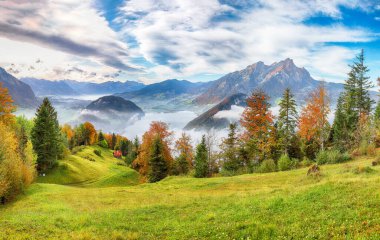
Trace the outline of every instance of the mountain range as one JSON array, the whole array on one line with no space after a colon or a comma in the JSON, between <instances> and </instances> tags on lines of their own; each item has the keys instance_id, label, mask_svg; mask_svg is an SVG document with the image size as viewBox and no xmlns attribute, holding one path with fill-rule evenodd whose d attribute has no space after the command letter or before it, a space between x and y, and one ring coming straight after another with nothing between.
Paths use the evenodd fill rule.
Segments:
<instances>
[{"instance_id":1,"label":"mountain range","mask_svg":"<svg viewBox=\"0 0 380 240\"><path fill-rule=\"evenodd\" d=\"M286 88L290 88L298 101L303 101L311 90L312 90L322 82L313 79L305 68L300 68L295 65L292 59L288 58L282 61L267 65L260 61L248 66L242 70L233 72L226 75L213 82L207 91L206 91L194 100L196 104L211 104L216 103L231 95L238 93L243 93L248 95L256 88L260 88L268 94L273 102L278 98L282 96L283 92ZM343 85L337 83L325 82L325 85L333 99L337 98L339 92L343 90Z\"/></svg>"},{"instance_id":2,"label":"mountain range","mask_svg":"<svg viewBox=\"0 0 380 240\"><path fill-rule=\"evenodd\" d=\"M101 83L86 82L82 82L73 80L63 80L55 81L42 79L30 78L22 78L19 80L29 85L33 90L37 96L64 96L87 95L99 95L103 94L105 95L139 90L145 86L143 83L132 81L121 82L115 81L109 81Z\"/></svg>"},{"instance_id":3,"label":"mountain range","mask_svg":"<svg viewBox=\"0 0 380 240\"><path fill-rule=\"evenodd\" d=\"M11 95L14 102L16 106L28 108L31 107L37 107L38 101L31 87L27 84L19 80L7 72L2 68L0 66L0 82L2 86L8 89L10 95Z\"/></svg>"}]
</instances>

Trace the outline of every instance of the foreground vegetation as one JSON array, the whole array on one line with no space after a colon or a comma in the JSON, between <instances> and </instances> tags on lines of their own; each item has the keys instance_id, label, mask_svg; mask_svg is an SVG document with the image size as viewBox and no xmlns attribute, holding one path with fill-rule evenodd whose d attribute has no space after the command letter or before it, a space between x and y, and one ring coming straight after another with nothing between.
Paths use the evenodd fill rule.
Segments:
<instances>
[{"instance_id":1,"label":"foreground vegetation","mask_svg":"<svg viewBox=\"0 0 380 240\"><path fill-rule=\"evenodd\" d=\"M203 239L271 239L275 238L340 239L378 239L380 235L380 181L379 166L370 167L374 158L362 157L346 163L321 166L321 176L306 176L307 168L289 171L215 178L169 177L157 183L134 185L136 175L128 174L131 169L117 164L109 155L100 160L92 155L93 147L88 147L74 155L67 157L49 177L42 177L15 201L0 208L0 239L48 239L52 238L69 239ZM104 171L108 174L117 173L113 169L116 165L119 172L124 170L129 181L113 181L110 185L104 184L106 179L88 176L92 180L91 184L66 185L77 180L73 169L63 174L62 167L66 164L72 164L78 167L78 176L85 172L79 164L88 162L87 155L94 157L100 171Z\"/></svg>"}]
</instances>

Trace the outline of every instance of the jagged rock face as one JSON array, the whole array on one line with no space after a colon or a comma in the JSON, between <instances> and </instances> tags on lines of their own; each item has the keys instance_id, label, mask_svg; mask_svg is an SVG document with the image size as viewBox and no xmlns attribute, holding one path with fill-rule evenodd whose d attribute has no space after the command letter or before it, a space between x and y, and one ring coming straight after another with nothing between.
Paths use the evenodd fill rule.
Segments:
<instances>
[{"instance_id":1,"label":"jagged rock face","mask_svg":"<svg viewBox=\"0 0 380 240\"><path fill-rule=\"evenodd\" d=\"M305 91L305 90L314 88L319 82L319 81L314 80L306 69L297 67L291 59L286 59L282 61L270 65L266 65L261 61L251 65L242 70L230 73L217 80L209 89L195 100L199 104L206 104L219 102L224 98L237 93L243 93L248 95L256 88L260 88L266 92L273 98L280 97L285 88L289 87L297 95L300 90Z\"/></svg>"},{"instance_id":2,"label":"jagged rock face","mask_svg":"<svg viewBox=\"0 0 380 240\"><path fill-rule=\"evenodd\" d=\"M5 71L4 69L0 67L0 82L2 85L2 87L8 88L9 92L15 104L16 105L20 107L25 107L27 108L32 107L36 107L38 103L38 101L31 87L27 84L19 80L10 74Z\"/></svg>"}]
</instances>

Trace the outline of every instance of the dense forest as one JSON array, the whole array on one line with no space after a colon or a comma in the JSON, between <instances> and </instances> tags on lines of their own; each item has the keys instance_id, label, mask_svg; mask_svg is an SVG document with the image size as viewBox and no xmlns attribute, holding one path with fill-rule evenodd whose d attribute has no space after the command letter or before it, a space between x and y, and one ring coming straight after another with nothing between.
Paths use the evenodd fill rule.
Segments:
<instances>
[{"instance_id":1,"label":"dense forest","mask_svg":"<svg viewBox=\"0 0 380 240\"><path fill-rule=\"evenodd\" d=\"M369 91L374 87L367 76L368 69L364 62L364 54L362 50L352 65L346 81L344 91L340 94L335 110L335 117L330 125L329 116L331 112L329 95L322 82L319 86L309 93L304 105L298 106L291 89L286 89L279 103L279 113L276 118L270 110L269 98L266 93L256 88L247 99L247 104L239 123L230 123L228 136L217 146L214 134L205 134L197 145L193 147L191 137L184 132L178 139L174 139L174 134L164 122L152 122L149 129L141 138L130 139L114 133L105 133L96 129L92 123L86 122L77 126L60 125L57 119L57 113L49 99L45 98L37 110L35 118L31 120L13 115L15 108L7 89L0 87L0 163L0 197L3 204L11 200L33 182L37 175L45 175L56 166L58 161L72 152L78 151L82 146L97 145L105 149L111 149L115 158L121 159L129 166L140 173L140 182L157 182L170 175L190 175L198 178L235 175L247 173L283 171L307 166L318 175L318 165L343 162L360 155L373 155L380 144L380 103L375 107ZM95 155L101 155L102 151L96 150Z\"/></svg>"}]
</instances>

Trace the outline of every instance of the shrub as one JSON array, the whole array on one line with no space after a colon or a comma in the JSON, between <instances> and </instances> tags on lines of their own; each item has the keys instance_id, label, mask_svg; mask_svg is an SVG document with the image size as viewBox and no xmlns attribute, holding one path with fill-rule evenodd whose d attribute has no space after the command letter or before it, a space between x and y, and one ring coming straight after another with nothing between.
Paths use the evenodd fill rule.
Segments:
<instances>
[{"instance_id":1,"label":"shrub","mask_svg":"<svg viewBox=\"0 0 380 240\"><path fill-rule=\"evenodd\" d=\"M103 148L109 148L107 141L104 139L99 142L98 143L99 146Z\"/></svg>"},{"instance_id":2,"label":"shrub","mask_svg":"<svg viewBox=\"0 0 380 240\"><path fill-rule=\"evenodd\" d=\"M258 172L263 173L272 172L276 171L276 166L275 162L271 159L266 159L268 160L265 160L261 163L259 169L258 167Z\"/></svg>"},{"instance_id":3,"label":"shrub","mask_svg":"<svg viewBox=\"0 0 380 240\"><path fill-rule=\"evenodd\" d=\"M316 156L316 157L315 161L320 165L328 163L328 155L327 151L320 151Z\"/></svg>"},{"instance_id":4,"label":"shrub","mask_svg":"<svg viewBox=\"0 0 380 240\"><path fill-rule=\"evenodd\" d=\"M94 154L100 157L102 157L102 152L99 150L95 149L94 152Z\"/></svg>"},{"instance_id":5,"label":"shrub","mask_svg":"<svg viewBox=\"0 0 380 240\"><path fill-rule=\"evenodd\" d=\"M314 162L309 159L310 158L304 157L302 161L300 162L300 166L303 167L308 167L312 165L313 163Z\"/></svg>"},{"instance_id":6,"label":"shrub","mask_svg":"<svg viewBox=\"0 0 380 240\"><path fill-rule=\"evenodd\" d=\"M85 146L78 146L74 147L71 151L73 155L74 154L81 152L83 149L84 151Z\"/></svg>"},{"instance_id":7,"label":"shrub","mask_svg":"<svg viewBox=\"0 0 380 240\"><path fill-rule=\"evenodd\" d=\"M292 168L292 162L288 155L287 154L283 154L278 161L278 168L280 171L284 171L289 170Z\"/></svg>"},{"instance_id":8,"label":"shrub","mask_svg":"<svg viewBox=\"0 0 380 240\"><path fill-rule=\"evenodd\" d=\"M359 146L359 148L355 151L358 151L357 155L363 155L374 156L376 152L376 147L374 143L369 143L365 141L362 141Z\"/></svg>"},{"instance_id":9,"label":"shrub","mask_svg":"<svg viewBox=\"0 0 380 240\"><path fill-rule=\"evenodd\" d=\"M90 161L95 162L95 159L89 156L85 156L84 158Z\"/></svg>"},{"instance_id":10,"label":"shrub","mask_svg":"<svg viewBox=\"0 0 380 240\"><path fill-rule=\"evenodd\" d=\"M345 162L351 160L351 156L347 153L342 153L338 150L334 149L333 150L329 150L321 151L317 154L316 161L317 163L321 165L324 164L332 164Z\"/></svg>"}]
</instances>

